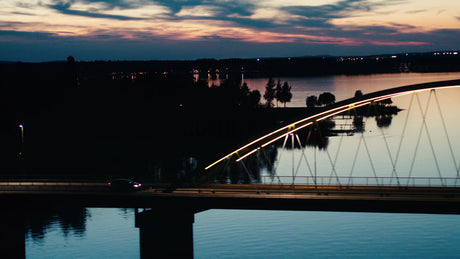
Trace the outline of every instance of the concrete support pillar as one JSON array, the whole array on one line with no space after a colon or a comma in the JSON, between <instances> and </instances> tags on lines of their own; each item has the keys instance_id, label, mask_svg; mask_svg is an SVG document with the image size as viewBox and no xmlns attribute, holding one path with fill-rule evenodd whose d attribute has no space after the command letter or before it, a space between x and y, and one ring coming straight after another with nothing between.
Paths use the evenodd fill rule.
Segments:
<instances>
[{"instance_id":1,"label":"concrete support pillar","mask_svg":"<svg viewBox=\"0 0 460 259\"><path fill-rule=\"evenodd\" d=\"M135 226L140 229L140 253L142 259L153 258L193 258L193 234L194 212L186 210L163 211L147 210L140 210L136 209L135 218Z\"/></svg>"},{"instance_id":2,"label":"concrete support pillar","mask_svg":"<svg viewBox=\"0 0 460 259\"><path fill-rule=\"evenodd\" d=\"M3 208L0 214L0 258L25 258L25 220L23 212L19 210Z\"/></svg>"}]
</instances>

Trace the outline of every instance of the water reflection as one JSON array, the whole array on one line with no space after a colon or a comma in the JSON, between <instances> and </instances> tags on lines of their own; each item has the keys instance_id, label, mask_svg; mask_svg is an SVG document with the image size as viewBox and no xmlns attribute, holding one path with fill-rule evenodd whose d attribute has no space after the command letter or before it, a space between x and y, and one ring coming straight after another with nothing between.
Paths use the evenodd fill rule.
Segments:
<instances>
[{"instance_id":1,"label":"water reflection","mask_svg":"<svg viewBox=\"0 0 460 259\"><path fill-rule=\"evenodd\" d=\"M316 149L320 151L327 152L331 137L343 136L347 137L351 137L356 133L365 133L367 124L363 121L374 118L378 128L389 128L394 117L402 110L396 106L392 105L391 99L351 110L344 114L333 117L316 122L310 126L289 134L268 146L262 148L254 154L245 158L244 161L238 162L234 158L213 167L211 174L214 176L209 179L212 183L227 184L267 183L269 182L273 183L280 174L276 172L280 162L282 167L290 163L294 168L298 162L282 160L282 155L285 151L293 153L296 152L298 156L304 156L305 149ZM312 171L311 166L307 170Z\"/></svg>"},{"instance_id":2,"label":"water reflection","mask_svg":"<svg viewBox=\"0 0 460 259\"><path fill-rule=\"evenodd\" d=\"M293 97L290 103L286 103L288 107L305 107L305 103L307 96L314 95L318 95L324 92L331 92L336 96L336 100L339 101L353 97L356 90L361 90L363 94L391 88L399 86L437 81L446 80L454 80L460 78L460 72L454 72L452 73L411 73L389 74L359 75L344 75L330 76L308 77L283 77L279 80L286 81L292 86ZM245 78L245 81L251 90L259 90L262 94L269 78Z\"/></svg>"},{"instance_id":3,"label":"water reflection","mask_svg":"<svg viewBox=\"0 0 460 259\"><path fill-rule=\"evenodd\" d=\"M386 128L390 126L392 121L393 117L394 116L386 114L384 115L378 115L376 116L376 120L377 126L381 128L384 127Z\"/></svg>"},{"instance_id":4,"label":"water reflection","mask_svg":"<svg viewBox=\"0 0 460 259\"><path fill-rule=\"evenodd\" d=\"M25 249L26 258L139 258L140 254L139 228L135 228L135 214L134 209L116 208L69 208L67 209L46 209L46 211L37 213L37 219L34 219L34 213L30 211L22 211L16 215L27 215L28 220L23 220L21 225L25 232L20 241ZM32 226L29 221L31 218L34 223ZM35 233L33 237L31 233Z\"/></svg>"},{"instance_id":5,"label":"water reflection","mask_svg":"<svg viewBox=\"0 0 460 259\"><path fill-rule=\"evenodd\" d=\"M458 96L458 90L446 89L433 92L427 92L395 98L395 100L386 100L353 110L350 110L348 114L338 115L330 119L321 121L307 128L296 132L294 137L288 136L244 159L243 163L234 163L238 157L234 157L232 161L215 166L206 181L214 183L259 183L266 182L264 178L288 177L303 174L303 183L316 176L337 180L347 178L344 183L349 183L351 178L361 178L362 184L367 184L370 177L373 184L379 184L384 182L389 184L416 185L415 181L419 181L419 185L432 185L457 184L458 172L458 163L451 160L456 160L457 153L448 151L458 151L459 124L455 123L459 116L453 112L457 108L454 96ZM187 166L190 157L185 157L179 160L170 160L179 183L195 183L203 178L196 177L203 165L201 156L197 156L195 161L198 166ZM213 148L200 152L217 158ZM230 143L234 150L240 145ZM310 166L306 160L315 162ZM442 129L444 124L449 124L446 129ZM295 157L295 164L290 158ZM282 153L290 153L288 156Z\"/></svg>"},{"instance_id":6,"label":"water reflection","mask_svg":"<svg viewBox=\"0 0 460 259\"><path fill-rule=\"evenodd\" d=\"M277 146L271 145L265 148L260 152L253 156L249 156L243 163L233 163L231 162L218 164L212 171L214 173L209 173L200 180L202 181L223 184L238 184L255 183L260 182L262 172L267 172L270 174L273 170L274 163L278 154Z\"/></svg>"},{"instance_id":7,"label":"water reflection","mask_svg":"<svg viewBox=\"0 0 460 259\"><path fill-rule=\"evenodd\" d=\"M105 208L50 208L39 210L35 213L28 213L22 210L15 211L16 217L22 220L14 220L10 217L7 221L0 221L4 225L22 221L22 224L17 224L14 233L21 233L21 228L25 229L25 234L17 239L3 240L1 244L11 247L24 247L24 243L27 242L27 258L51 258L56 256L60 258L91 258L96 255L100 258L163 258L193 258L193 227L195 211L181 210L163 208L162 210L149 209ZM15 249L12 254L16 253L15 258L22 258L21 253ZM36 253L42 250L45 254Z\"/></svg>"},{"instance_id":8,"label":"water reflection","mask_svg":"<svg viewBox=\"0 0 460 259\"><path fill-rule=\"evenodd\" d=\"M91 215L86 208L44 208L42 209L34 210L34 214L26 214L25 222L26 236L30 236L35 241L39 241L43 239L50 228L57 228L61 230L64 237L71 235L82 237L85 235L86 227L86 222L88 218L91 218Z\"/></svg>"},{"instance_id":9,"label":"water reflection","mask_svg":"<svg viewBox=\"0 0 460 259\"><path fill-rule=\"evenodd\" d=\"M423 257L438 258L453 258L460 252L459 215L400 214L384 213L349 213L327 212L276 211L234 210L210 210L196 214L191 242L195 258L248 258L278 258L287 257L291 258L308 257L320 258L349 257L376 257L385 258L402 257L419 258ZM126 220L120 219L121 209L96 209L90 208L88 213L94 215L87 222L94 221L94 224L87 224L87 230L84 238L63 244L63 240L71 238L73 234L65 238L62 231L58 231L54 236L48 235L44 237L44 245L32 246L35 240L27 240L27 258L142 258L139 252L139 232L132 223L135 217L131 208L127 210L129 216ZM118 225L126 225L125 231L118 231ZM89 239L94 245L82 242L85 239ZM131 245L131 240L138 242L136 247ZM78 248L73 249L72 244Z\"/></svg>"},{"instance_id":10,"label":"water reflection","mask_svg":"<svg viewBox=\"0 0 460 259\"><path fill-rule=\"evenodd\" d=\"M25 258L26 254L26 240L28 239L40 246L45 245L45 241L49 236L52 231L58 229L60 233L53 233L56 235L64 238L64 239L76 237L85 239L86 235L87 219L91 219L91 215L86 208L45 208L31 207L29 208L3 208L0 214L0 258ZM40 257L53 257L44 254Z\"/></svg>"}]
</instances>

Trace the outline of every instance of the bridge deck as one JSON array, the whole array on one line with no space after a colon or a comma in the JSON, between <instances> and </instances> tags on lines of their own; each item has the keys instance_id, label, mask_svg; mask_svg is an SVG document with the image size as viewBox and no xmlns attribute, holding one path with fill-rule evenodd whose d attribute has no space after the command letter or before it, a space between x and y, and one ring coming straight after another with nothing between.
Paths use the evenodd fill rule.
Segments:
<instances>
[{"instance_id":1,"label":"bridge deck","mask_svg":"<svg viewBox=\"0 0 460 259\"><path fill-rule=\"evenodd\" d=\"M245 185L210 185L197 188L178 188L170 192L165 192L164 188L156 186L149 187L142 191L128 193L110 192L105 185L92 183L85 187L73 185L66 186L58 185L34 185L27 188L9 189L0 188L0 207L31 207L50 206L73 207L117 207L152 208L159 211L172 210L188 210L196 211L208 209L257 209L280 210L329 211L391 212L414 213L439 213L460 214L460 187L411 187L403 188L399 187L357 186L346 188L342 186L295 186Z\"/></svg>"}]
</instances>

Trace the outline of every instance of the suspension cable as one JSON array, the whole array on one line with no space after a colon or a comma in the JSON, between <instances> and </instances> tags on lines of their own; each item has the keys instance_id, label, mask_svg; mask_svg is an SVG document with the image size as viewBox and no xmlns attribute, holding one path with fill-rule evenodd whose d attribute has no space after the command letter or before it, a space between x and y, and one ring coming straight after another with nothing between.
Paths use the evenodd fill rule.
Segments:
<instances>
[{"instance_id":1,"label":"suspension cable","mask_svg":"<svg viewBox=\"0 0 460 259\"><path fill-rule=\"evenodd\" d=\"M242 160L240 160L242 166L244 170L248 176L249 178L249 180L251 183L256 181L255 180L255 179L251 174L245 165L244 161ZM256 190L257 194L259 192L257 186L258 185L254 185L256 186ZM238 153L235 153L239 156L237 157L240 157Z\"/></svg>"},{"instance_id":2,"label":"suspension cable","mask_svg":"<svg viewBox=\"0 0 460 259\"><path fill-rule=\"evenodd\" d=\"M432 141L431 136L429 132L428 127L426 123L426 119L424 116L423 120L423 124L429 141L430 146L433 156L438 173L441 181L442 186L445 186L441 172L436 154L434 148ZM430 96L431 98L431 94L435 91L433 88L430 92ZM429 103L427 103L426 111L428 108ZM428 102L432 99L430 98L429 98ZM426 117L426 113L425 111L425 115Z\"/></svg>"},{"instance_id":3,"label":"suspension cable","mask_svg":"<svg viewBox=\"0 0 460 259\"><path fill-rule=\"evenodd\" d=\"M341 151L341 147L343 142L344 134L342 134L339 140L339 142L335 155L333 164L333 168L335 169L337 165L337 161L339 154L340 149ZM351 115L350 114L350 110L352 109L348 109L347 112L347 116ZM354 106L352 108L355 112L356 114L356 110ZM348 118L345 122L346 123L348 122ZM331 174L332 176L332 172L331 170Z\"/></svg>"},{"instance_id":4,"label":"suspension cable","mask_svg":"<svg viewBox=\"0 0 460 259\"><path fill-rule=\"evenodd\" d=\"M279 176L276 172L275 170L274 172L274 165L270 159L265 151L265 149L263 148L261 148L261 151L266 159L273 172L274 176L278 179L278 183L281 184L282 184L281 180ZM273 184L274 179L272 176L272 179L271 184Z\"/></svg>"},{"instance_id":5,"label":"suspension cable","mask_svg":"<svg viewBox=\"0 0 460 259\"><path fill-rule=\"evenodd\" d=\"M352 165L350 171L350 173L347 185L349 186L352 178L352 174L353 174L357 159L361 144L363 140L364 136L364 132L362 131L360 135L359 141L357 146L356 149ZM370 103L367 111L367 115L369 115L370 111L370 106L371 104ZM366 117L366 121L363 121L364 124L366 124L368 119L368 117L364 116L362 117ZM358 115L356 110L354 110L356 116Z\"/></svg>"},{"instance_id":6,"label":"suspension cable","mask_svg":"<svg viewBox=\"0 0 460 259\"><path fill-rule=\"evenodd\" d=\"M290 133L289 136L291 136L291 144L292 152L291 150L292 155L291 164L292 168L291 166L292 181L292 185L296 184L295 183L295 171L294 167L295 155L295 145L294 140L295 142L294 135L296 133Z\"/></svg>"},{"instance_id":7,"label":"suspension cable","mask_svg":"<svg viewBox=\"0 0 460 259\"><path fill-rule=\"evenodd\" d=\"M383 127L377 127L380 128L381 133L383 137L385 145L387 152L388 155L393 168L394 173L395 171L395 163L391 154L391 152L388 143L388 139L387 141L385 130L384 132ZM374 106L374 112L376 113L376 117L378 113L376 106ZM398 185L399 187L399 179L400 178L396 177ZM393 177L393 173L392 171L392 176L390 177ZM383 186L383 183L382 184Z\"/></svg>"},{"instance_id":8,"label":"suspension cable","mask_svg":"<svg viewBox=\"0 0 460 259\"><path fill-rule=\"evenodd\" d=\"M366 140L364 136L364 134L362 134L362 137L363 141L366 151L370 164L372 170L375 177L376 182L377 186L380 186L376 172L372 158L367 144ZM373 103L369 104L371 105L371 106L376 104ZM370 106L368 111L369 112L370 110Z\"/></svg>"},{"instance_id":9,"label":"suspension cable","mask_svg":"<svg viewBox=\"0 0 460 259\"><path fill-rule=\"evenodd\" d=\"M390 180L390 184L392 183L392 179L393 175L395 175L398 182L398 186L400 186L400 183L396 168L396 166L398 162L401 149L403 140L404 140L405 134L405 132L407 128L409 117L412 107L414 96L416 93L415 91L411 96L408 109L407 110L406 116L404 124L402 131L400 140L395 158L394 163L392 175Z\"/></svg>"},{"instance_id":10,"label":"suspension cable","mask_svg":"<svg viewBox=\"0 0 460 259\"><path fill-rule=\"evenodd\" d=\"M274 169L275 174L277 174L277 169L279 164L281 160L281 158L284 152L287 141L289 135L287 134L286 134L280 154L279 153L278 158L275 164L273 169Z\"/></svg>"},{"instance_id":11,"label":"suspension cable","mask_svg":"<svg viewBox=\"0 0 460 259\"><path fill-rule=\"evenodd\" d=\"M409 184L409 183L411 176L417 153L419 144L420 142L421 136L423 129L423 120L425 119L425 115L424 115L420 105L420 102L417 91L415 94L418 103L419 109L422 114L422 124L420 127L419 133L418 136L418 140L417 140L414 152L414 155L411 164L410 168L407 183L407 187ZM431 94L430 95L431 97Z\"/></svg>"},{"instance_id":12,"label":"suspension cable","mask_svg":"<svg viewBox=\"0 0 460 259\"><path fill-rule=\"evenodd\" d=\"M307 158L305 154L305 152L303 148L301 148L301 160L300 158L298 164L295 175L296 177L300 167L300 165L302 161L302 157L304 159L307 165L308 169L309 170L312 177L314 178L313 173L311 169L310 165ZM300 147L302 147L301 142L297 134L296 135L297 141ZM316 186L316 179L314 179L314 183Z\"/></svg>"},{"instance_id":13,"label":"suspension cable","mask_svg":"<svg viewBox=\"0 0 460 259\"><path fill-rule=\"evenodd\" d=\"M420 100L418 94L416 96L419 109L422 115L422 124L418 135L418 139L416 145L416 147L410 169L407 184L408 187L412 173L419 146L423 129L425 129L429 142L437 170L440 177L440 180L443 187L445 185L444 184L437 159L435 154L430 135L428 129L426 125L426 116L430 102L432 94L432 91L430 91L425 109L425 111L423 111Z\"/></svg>"},{"instance_id":14,"label":"suspension cable","mask_svg":"<svg viewBox=\"0 0 460 259\"><path fill-rule=\"evenodd\" d=\"M457 178L460 177L459 173L460 169L460 167L457 166L457 163L455 157L450 139L448 134L447 129L444 118L442 114L440 104L437 95L436 91L434 91L434 94L438 109L441 120L446 138L448 143L449 148L452 158L453 163L456 170Z\"/></svg>"},{"instance_id":15,"label":"suspension cable","mask_svg":"<svg viewBox=\"0 0 460 259\"><path fill-rule=\"evenodd\" d=\"M329 183L328 183L330 186L330 182L332 177L332 173L334 173L336 177L337 183L340 187L341 185L340 180L337 174L334 163L333 164L330 154L326 147L326 153L330 163L332 167L332 171L329 179ZM323 141L323 137L320 130L318 122L316 120L315 124L318 130L319 137L320 141ZM323 143L321 144L325 144L327 143Z\"/></svg>"},{"instance_id":16,"label":"suspension cable","mask_svg":"<svg viewBox=\"0 0 460 259\"><path fill-rule=\"evenodd\" d=\"M314 177L315 189L317 186L317 163L316 148L317 147L313 146L314 156ZM311 134L314 128L314 126L311 126L309 131L308 132L306 140L306 142L307 144L311 136Z\"/></svg>"}]
</instances>

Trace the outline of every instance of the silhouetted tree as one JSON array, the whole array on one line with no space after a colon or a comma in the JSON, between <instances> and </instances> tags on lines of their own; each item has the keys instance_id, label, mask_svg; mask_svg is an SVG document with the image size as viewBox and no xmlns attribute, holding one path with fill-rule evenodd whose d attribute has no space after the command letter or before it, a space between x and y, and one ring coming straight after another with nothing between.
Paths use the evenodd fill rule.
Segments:
<instances>
[{"instance_id":1,"label":"silhouetted tree","mask_svg":"<svg viewBox=\"0 0 460 259\"><path fill-rule=\"evenodd\" d=\"M353 119L353 123L352 121L355 130L359 132L362 132L364 129L364 124L363 117L361 116L354 116Z\"/></svg>"},{"instance_id":2,"label":"silhouetted tree","mask_svg":"<svg viewBox=\"0 0 460 259\"><path fill-rule=\"evenodd\" d=\"M335 122L329 118L316 123L304 131L299 131L298 135L305 134L302 136L300 136L302 146L310 146L317 147L320 149L326 149L329 143L329 139L328 135L330 130L335 127Z\"/></svg>"},{"instance_id":3,"label":"silhouetted tree","mask_svg":"<svg viewBox=\"0 0 460 259\"><path fill-rule=\"evenodd\" d=\"M391 99L392 98L387 98L389 99L386 99L379 101L378 102L379 105L387 106L392 104L393 103Z\"/></svg>"},{"instance_id":4,"label":"silhouetted tree","mask_svg":"<svg viewBox=\"0 0 460 259\"><path fill-rule=\"evenodd\" d=\"M277 100L284 104L284 107L286 107L286 103L291 101L292 95L291 90L291 86L287 83L289 82L284 82L283 86L281 87L279 93L277 90Z\"/></svg>"},{"instance_id":5,"label":"silhouetted tree","mask_svg":"<svg viewBox=\"0 0 460 259\"><path fill-rule=\"evenodd\" d=\"M249 95L248 100L249 98L249 107L251 107L253 108L258 106L260 102L261 96L260 92L258 90L254 90L250 92Z\"/></svg>"},{"instance_id":6,"label":"silhouetted tree","mask_svg":"<svg viewBox=\"0 0 460 259\"><path fill-rule=\"evenodd\" d=\"M363 94L361 90L356 90L355 93L354 97L357 98L362 96Z\"/></svg>"},{"instance_id":7,"label":"silhouetted tree","mask_svg":"<svg viewBox=\"0 0 460 259\"><path fill-rule=\"evenodd\" d=\"M240 90L243 95L248 95L250 91L248 86L246 82L245 82L241 85Z\"/></svg>"},{"instance_id":8,"label":"silhouetted tree","mask_svg":"<svg viewBox=\"0 0 460 259\"><path fill-rule=\"evenodd\" d=\"M237 103L240 106L247 107L249 102L249 95L250 91L248 86L246 82L245 82L240 86Z\"/></svg>"},{"instance_id":9,"label":"silhouetted tree","mask_svg":"<svg viewBox=\"0 0 460 259\"><path fill-rule=\"evenodd\" d=\"M335 103L335 97L332 93L328 92L323 92L325 93L320 94L318 98L318 105L325 106L330 105Z\"/></svg>"},{"instance_id":10,"label":"silhouetted tree","mask_svg":"<svg viewBox=\"0 0 460 259\"><path fill-rule=\"evenodd\" d=\"M376 122L378 127L383 128L389 127L391 125L392 119L392 115L388 114L384 114L382 115L377 115L375 118Z\"/></svg>"},{"instance_id":11,"label":"silhouetted tree","mask_svg":"<svg viewBox=\"0 0 460 259\"><path fill-rule=\"evenodd\" d=\"M278 108L278 101L280 101L280 96L282 93L282 87L280 79L278 79L276 86L276 94L275 92L276 105Z\"/></svg>"},{"instance_id":12,"label":"silhouetted tree","mask_svg":"<svg viewBox=\"0 0 460 259\"><path fill-rule=\"evenodd\" d=\"M312 96L308 96L306 99L306 105L308 108L312 108L316 106L317 104L317 97L313 95Z\"/></svg>"},{"instance_id":13,"label":"silhouetted tree","mask_svg":"<svg viewBox=\"0 0 460 259\"><path fill-rule=\"evenodd\" d=\"M67 61L70 65L71 64L75 63L75 60L73 56L69 56L67 57Z\"/></svg>"},{"instance_id":14,"label":"silhouetted tree","mask_svg":"<svg viewBox=\"0 0 460 259\"><path fill-rule=\"evenodd\" d=\"M231 79L227 79L222 81L220 87L219 87L221 91L222 97L221 101L223 101L227 102L227 106L230 107L241 106L242 103L246 96L243 96L242 92L244 91L241 87L240 83L236 81ZM249 89L246 90L249 91Z\"/></svg>"},{"instance_id":15,"label":"silhouetted tree","mask_svg":"<svg viewBox=\"0 0 460 259\"><path fill-rule=\"evenodd\" d=\"M273 105L273 100L275 99L276 89L276 85L273 79L270 77L267 83L265 88L265 92L263 96L266 101L266 106L268 107L272 107Z\"/></svg>"}]
</instances>

